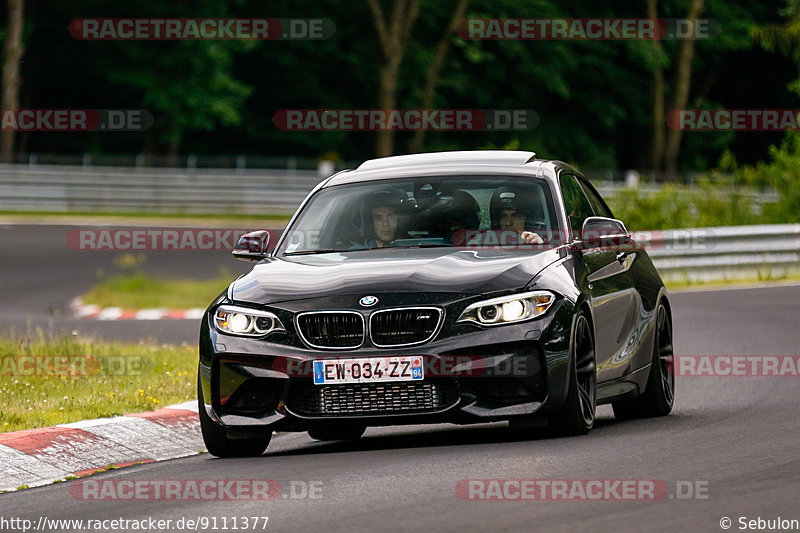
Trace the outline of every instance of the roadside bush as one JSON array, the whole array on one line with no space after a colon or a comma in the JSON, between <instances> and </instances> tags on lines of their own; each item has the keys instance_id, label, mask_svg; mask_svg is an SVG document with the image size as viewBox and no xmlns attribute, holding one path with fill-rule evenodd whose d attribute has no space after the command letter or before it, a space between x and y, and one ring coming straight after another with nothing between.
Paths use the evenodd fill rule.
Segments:
<instances>
[{"instance_id":1,"label":"roadside bush","mask_svg":"<svg viewBox=\"0 0 800 533\"><path fill-rule=\"evenodd\" d=\"M779 146L771 146L769 149L770 163L760 162L753 166L749 165L739 166L730 152L724 154L720 161L719 168L712 172L732 174L738 183L765 191L771 190L777 193L777 201L764 206L762 218L763 223L793 223L800 222L800 132L789 131Z\"/></svg>"},{"instance_id":2,"label":"roadside bush","mask_svg":"<svg viewBox=\"0 0 800 533\"><path fill-rule=\"evenodd\" d=\"M645 192L637 188L620 190L606 198L616 217L624 221L633 230L761 224L800 223L800 132L788 132L779 146L771 146L769 150L770 162L760 162L755 165L739 165L730 152L724 153L715 169L703 176L693 186L668 184L656 192ZM759 196L763 201L759 204L754 204L753 199Z\"/></svg>"},{"instance_id":3,"label":"roadside bush","mask_svg":"<svg viewBox=\"0 0 800 533\"><path fill-rule=\"evenodd\" d=\"M761 216L751 201L752 195L748 195L746 191L739 191L726 186L717 185L707 181L703 181L693 186L667 184L655 193L644 192L638 189L630 189L620 190L606 199L616 217L624 221L631 230L663 229L754 224L761 223Z\"/></svg>"}]
</instances>

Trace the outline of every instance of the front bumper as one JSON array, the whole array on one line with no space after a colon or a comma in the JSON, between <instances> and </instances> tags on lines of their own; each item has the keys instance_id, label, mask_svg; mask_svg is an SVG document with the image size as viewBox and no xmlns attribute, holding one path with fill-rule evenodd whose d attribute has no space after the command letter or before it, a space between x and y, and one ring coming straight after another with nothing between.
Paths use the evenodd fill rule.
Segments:
<instances>
[{"instance_id":1,"label":"front bumper","mask_svg":"<svg viewBox=\"0 0 800 533\"><path fill-rule=\"evenodd\" d=\"M247 434L247 430L305 431L311 428L343 423L371 426L448 422L462 424L544 417L562 405L567 393L569 370L569 352L574 306L562 298L543 316L527 322L490 328L466 327L454 335L439 334L434 340L423 345L389 349L365 347L343 353L280 344L266 339L252 339L221 334L211 326L207 313L201 328L199 378L202 402L210 418L226 428L230 435ZM356 385L314 385L311 371L314 360L326 359L391 356L396 355L423 356L425 378L420 382L384 382Z\"/></svg>"}]
</instances>

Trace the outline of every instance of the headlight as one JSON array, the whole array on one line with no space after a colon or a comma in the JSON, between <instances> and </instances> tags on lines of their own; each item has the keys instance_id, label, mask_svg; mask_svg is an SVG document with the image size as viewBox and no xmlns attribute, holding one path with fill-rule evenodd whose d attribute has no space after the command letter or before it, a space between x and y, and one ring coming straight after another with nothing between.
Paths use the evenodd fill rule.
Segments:
<instances>
[{"instance_id":1,"label":"headlight","mask_svg":"<svg viewBox=\"0 0 800 533\"><path fill-rule=\"evenodd\" d=\"M224 333L234 335L258 337L275 332L286 332L280 320L275 314L268 311L264 311L232 306L222 305L214 312L214 323L217 330Z\"/></svg>"},{"instance_id":2,"label":"headlight","mask_svg":"<svg viewBox=\"0 0 800 533\"><path fill-rule=\"evenodd\" d=\"M546 291L535 291L491 299L471 304L466 308L458 319L456 323L471 322L485 326L499 325L524 321L544 314L555 300L555 296L551 293Z\"/></svg>"}]
</instances>

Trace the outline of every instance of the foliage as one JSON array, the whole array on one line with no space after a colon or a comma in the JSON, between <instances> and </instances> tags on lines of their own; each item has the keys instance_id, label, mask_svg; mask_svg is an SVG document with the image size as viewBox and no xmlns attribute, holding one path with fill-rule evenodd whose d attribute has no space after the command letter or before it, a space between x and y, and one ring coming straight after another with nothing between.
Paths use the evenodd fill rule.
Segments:
<instances>
[{"instance_id":1,"label":"foliage","mask_svg":"<svg viewBox=\"0 0 800 533\"><path fill-rule=\"evenodd\" d=\"M754 165L738 165L732 153L726 152L721 159L719 172L732 173L738 183L756 187L762 190L773 190L778 197L776 202L770 204L764 211L762 218L763 223L785 223L800 222L800 132L788 132L779 146L769 146L769 162L759 162Z\"/></svg>"},{"instance_id":2,"label":"foliage","mask_svg":"<svg viewBox=\"0 0 800 533\"><path fill-rule=\"evenodd\" d=\"M71 2L29 3L26 13L26 55L23 62L23 105L32 108L144 108L154 113L155 125L148 133L25 133L20 143L28 152L127 153L148 152L286 154L318 157L328 153L344 160L363 160L374 155L375 134L362 132L283 132L272 125L272 117L279 109L374 108L377 103L378 72L382 59L369 9L364 2L296 0L290 3L266 3L253 0L170 0L147 4L126 0L111 4L97 0L75 0ZM678 40L664 40L660 52L647 41L621 40L465 40L453 33L453 42L442 69L434 104L438 108L532 109L541 117L538 126L528 131L428 132L425 150L463 149L505 145L517 137L521 148L591 168L641 168L646 164L652 126L652 71L662 66L669 86ZM707 0L703 16L718 20L723 30L717 38L697 41L691 99L693 107L798 108L798 97L785 91L797 71L792 61L752 43L758 28L778 26L785 22L784 0L770 0L756 4L743 0ZM78 41L66 32L71 19L86 17L325 17L336 25L336 34L326 41ZM436 44L450 22L455 1L420 0L420 11L400 74L397 107L419 107L426 69ZM646 16L645 3L530 0L472 0L466 17L604 18ZM708 170L727 147L748 163L765 157L770 135L744 137L725 133L686 134L681 157L683 169ZM658 0L659 16L676 19L686 14L684 0ZM412 135L398 131L395 151L404 152Z\"/></svg>"},{"instance_id":3,"label":"foliage","mask_svg":"<svg viewBox=\"0 0 800 533\"><path fill-rule=\"evenodd\" d=\"M754 165L739 165L730 150L723 153L716 168L704 176L694 185L666 185L654 193L648 193L636 188L621 190L607 198L614 214L634 230L783 223L800 223L800 132L788 132L780 145L768 147L770 162L759 162ZM754 198L773 198L755 205Z\"/></svg>"},{"instance_id":4,"label":"foliage","mask_svg":"<svg viewBox=\"0 0 800 533\"><path fill-rule=\"evenodd\" d=\"M645 193L638 189L627 189L619 191L607 198L608 203L616 217L624 221L630 230L643 230L738 225L760 223L762 218L753 208L752 195L730 188L721 187L705 181L693 186L668 184L654 193Z\"/></svg>"}]
</instances>

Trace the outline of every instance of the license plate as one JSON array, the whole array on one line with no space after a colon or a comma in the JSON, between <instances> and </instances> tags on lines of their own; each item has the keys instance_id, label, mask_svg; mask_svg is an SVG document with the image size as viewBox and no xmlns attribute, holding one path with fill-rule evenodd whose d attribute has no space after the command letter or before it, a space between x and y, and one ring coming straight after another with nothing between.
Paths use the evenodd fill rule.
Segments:
<instances>
[{"instance_id":1,"label":"license plate","mask_svg":"<svg viewBox=\"0 0 800 533\"><path fill-rule=\"evenodd\" d=\"M380 382L423 380L423 367L422 356L397 356L390 357L348 359L318 360L313 362L314 378L314 384L319 385Z\"/></svg>"}]
</instances>

